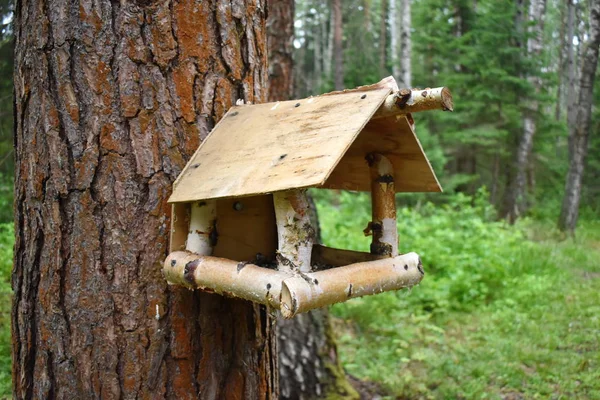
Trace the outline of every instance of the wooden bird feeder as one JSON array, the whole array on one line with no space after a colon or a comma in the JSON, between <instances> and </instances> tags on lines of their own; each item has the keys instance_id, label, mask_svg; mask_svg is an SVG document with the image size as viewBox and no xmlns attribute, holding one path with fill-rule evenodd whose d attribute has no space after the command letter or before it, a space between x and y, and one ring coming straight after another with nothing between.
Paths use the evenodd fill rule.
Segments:
<instances>
[{"instance_id":1,"label":"wooden bird feeder","mask_svg":"<svg viewBox=\"0 0 600 400\"><path fill-rule=\"evenodd\" d=\"M446 88L418 90L399 90L390 76L377 84L306 99L254 105L233 106L203 142L176 181L169 201L172 205L172 220L169 255L164 264L164 275L169 283L241 298L280 309L285 318L290 318L298 313L353 298L412 286L420 282L424 274L419 256L414 253L398 255L395 192L440 192L441 188L415 134L410 112L437 109L452 110L452 97ZM364 232L372 236L371 253L340 250L314 244L314 229L311 224L306 189L310 187L372 192L372 218Z\"/></svg>"}]
</instances>

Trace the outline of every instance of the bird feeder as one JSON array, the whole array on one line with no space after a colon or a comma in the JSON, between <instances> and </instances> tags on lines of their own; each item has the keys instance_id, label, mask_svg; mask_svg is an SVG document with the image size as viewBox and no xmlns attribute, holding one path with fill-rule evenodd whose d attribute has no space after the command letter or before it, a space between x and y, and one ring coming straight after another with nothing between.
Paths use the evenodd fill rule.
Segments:
<instances>
[{"instance_id":1,"label":"bird feeder","mask_svg":"<svg viewBox=\"0 0 600 400\"><path fill-rule=\"evenodd\" d=\"M170 252L164 264L164 274L168 283L244 299L279 309L287 319L299 313L357 297L414 286L420 282L424 274L419 256L415 253L399 254L395 197L396 192L441 192L440 185L415 134L410 113L435 109L452 110L452 97L446 88L418 90L399 90L390 76L377 84L305 99L255 105L238 105L231 108L203 142L176 181L169 201L172 205ZM306 191L307 187L372 192L372 218L364 232L372 237L370 253L336 249L315 244Z\"/></svg>"}]
</instances>

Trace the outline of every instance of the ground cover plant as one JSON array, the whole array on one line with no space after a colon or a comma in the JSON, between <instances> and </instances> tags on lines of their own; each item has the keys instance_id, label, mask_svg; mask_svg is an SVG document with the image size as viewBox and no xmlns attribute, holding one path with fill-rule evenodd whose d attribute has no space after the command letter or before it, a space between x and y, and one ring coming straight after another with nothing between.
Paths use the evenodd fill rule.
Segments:
<instances>
[{"instance_id":1,"label":"ground cover plant","mask_svg":"<svg viewBox=\"0 0 600 400\"><path fill-rule=\"evenodd\" d=\"M11 393L11 369L10 340L10 318L11 300L10 275L12 267L12 260L14 236L14 232L12 224L8 223L0 224L0 399L9 398Z\"/></svg>"},{"instance_id":2,"label":"ground cover plant","mask_svg":"<svg viewBox=\"0 0 600 400\"><path fill-rule=\"evenodd\" d=\"M554 231L551 223L526 220L513 227L497 221L484 191L474 198L460 195L454 196L448 204L436 206L430 203L399 209L398 218L401 252L417 251L422 257L426 273L423 283L409 291L394 292L353 300L333 307L343 362L347 371L358 378L379 383L389 398L437 399L600 398L600 222L582 222L576 239L566 239ZM336 247L367 251L369 240L359 235L369 217L369 197L361 194L325 193L318 201L324 243Z\"/></svg>"}]
</instances>

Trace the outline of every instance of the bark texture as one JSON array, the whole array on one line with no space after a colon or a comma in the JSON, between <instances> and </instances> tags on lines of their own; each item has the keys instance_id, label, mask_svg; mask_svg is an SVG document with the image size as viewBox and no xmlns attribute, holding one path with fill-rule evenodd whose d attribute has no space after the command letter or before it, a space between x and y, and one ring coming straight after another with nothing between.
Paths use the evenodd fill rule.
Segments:
<instances>
[{"instance_id":1,"label":"bark texture","mask_svg":"<svg viewBox=\"0 0 600 400\"><path fill-rule=\"evenodd\" d=\"M293 57L294 21L294 0L268 0L269 8L269 14L267 22L268 36L269 62L269 101L289 100L293 92Z\"/></svg>"},{"instance_id":2,"label":"bark texture","mask_svg":"<svg viewBox=\"0 0 600 400\"><path fill-rule=\"evenodd\" d=\"M15 4L15 139L16 155L15 208L16 240L13 279L14 299L12 316L14 397L20 399L135 399L139 398L206 399L272 399L277 397L277 372L272 326L265 308L248 302L167 286L159 268L168 251L169 219L167 201L173 181L212 126L239 97L256 104L267 99L265 0L215 1L117 2L105 0L72 2L35 0Z\"/></svg>"},{"instance_id":3,"label":"bark texture","mask_svg":"<svg viewBox=\"0 0 600 400\"><path fill-rule=\"evenodd\" d=\"M507 192L506 207L506 217L510 224L515 222L517 218L525 212L528 206L526 197L527 193L527 177L534 138L537 128L537 116L539 112L539 102L537 98L542 87L541 70L527 76L527 80L533 90L533 96L528 100L523 113L523 130L519 138L515 157L514 172L515 176ZM543 46L543 33L546 5L546 0L531 0L529 4L526 52L529 59L535 60L539 59Z\"/></svg>"},{"instance_id":4,"label":"bark texture","mask_svg":"<svg viewBox=\"0 0 600 400\"><path fill-rule=\"evenodd\" d=\"M278 324L278 335L280 350L279 358L281 399L300 400L308 400L324 398L339 399L359 399L359 395L349 383L345 375L338 356L329 315L327 309L321 309L298 315L293 319Z\"/></svg>"},{"instance_id":5,"label":"bark texture","mask_svg":"<svg viewBox=\"0 0 600 400\"><path fill-rule=\"evenodd\" d=\"M331 0L333 27L333 57L334 71L333 75L334 81L334 86L335 90L343 90L344 86L343 63L343 37L342 14L342 0Z\"/></svg>"},{"instance_id":6,"label":"bark texture","mask_svg":"<svg viewBox=\"0 0 600 400\"><path fill-rule=\"evenodd\" d=\"M411 30L411 0L401 0L401 4L400 13L401 17L400 32L400 75L395 77L399 80L399 86L405 88L412 88L412 72L411 63L412 53Z\"/></svg>"},{"instance_id":7,"label":"bark texture","mask_svg":"<svg viewBox=\"0 0 600 400\"><path fill-rule=\"evenodd\" d=\"M590 4L590 11L588 39L582 54L578 86L579 91L575 106L568 109L569 141L569 168L566 178L565 193L558 225L561 230L573 233L577 223L582 181L590 133L593 99L593 90L600 46L600 0L592 0Z\"/></svg>"},{"instance_id":8,"label":"bark texture","mask_svg":"<svg viewBox=\"0 0 600 400\"><path fill-rule=\"evenodd\" d=\"M380 76L383 77L389 75L387 72L387 30L388 8L388 0L381 0L381 13L379 35L379 60ZM392 0L389 6L392 6L393 0Z\"/></svg>"}]
</instances>

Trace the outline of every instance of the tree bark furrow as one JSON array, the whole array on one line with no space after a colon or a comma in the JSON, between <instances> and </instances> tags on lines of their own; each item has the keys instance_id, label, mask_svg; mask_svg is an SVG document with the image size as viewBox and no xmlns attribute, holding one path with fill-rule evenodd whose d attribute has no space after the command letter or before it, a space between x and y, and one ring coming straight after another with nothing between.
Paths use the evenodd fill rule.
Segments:
<instances>
[{"instance_id":1,"label":"tree bark furrow","mask_svg":"<svg viewBox=\"0 0 600 400\"><path fill-rule=\"evenodd\" d=\"M248 0L233 6L217 1L120 4L103 0L96 2L84 0L76 6L67 2L17 2L15 9L16 189L15 203L17 235L13 281L15 296L13 308L14 388L15 398L197 398L199 393L216 397L273 398L276 378L271 359L263 354L272 341L260 321L266 310L217 296L166 288L159 266L167 251L167 242L170 186L200 142L238 97L260 103L266 84L264 1ZM225 23L218 28L227 40L215 37L217 9L225 15Z\"/></svg>"}]
</instances>

